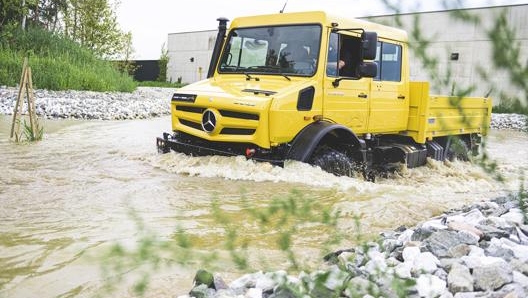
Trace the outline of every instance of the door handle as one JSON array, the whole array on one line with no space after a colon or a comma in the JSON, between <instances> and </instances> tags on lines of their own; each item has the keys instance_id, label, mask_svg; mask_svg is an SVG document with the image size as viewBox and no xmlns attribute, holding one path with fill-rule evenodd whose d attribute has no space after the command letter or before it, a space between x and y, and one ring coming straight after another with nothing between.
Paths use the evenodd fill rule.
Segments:
<instances>
[{"instance_id":1,"label":"door handle","mask_svg":"<svg viewBox=\"0 0 528 298\"><path fill-rule=\"evenodd\" d=\"M360 98L367 98L367 94L362 93L357 96Z\"/></svg>"},{"instance_id":2,"label":"door handle","mask_svg":"<svg viewBox=\"0 0 528 298\"><path fill-rule=\"evenodd\" d=\"M401 99L405 99L405 96L404 95L400 95L396 98Z\"/></svg>"}]
</instances>

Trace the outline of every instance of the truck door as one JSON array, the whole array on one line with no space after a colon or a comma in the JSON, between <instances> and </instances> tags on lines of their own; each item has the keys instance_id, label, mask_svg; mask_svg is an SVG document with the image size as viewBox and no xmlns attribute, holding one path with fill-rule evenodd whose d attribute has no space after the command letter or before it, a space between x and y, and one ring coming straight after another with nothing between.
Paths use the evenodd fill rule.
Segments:
<instances>
[{"instance_id":1,"label":"truck door","mask_svg":"<svg viewBox=\"0 0 528 298\"><path fill-rule=\"evenodd\" d=\"M397 132L406 130L408 120L409 98L408 85L406 81L406 77L402 71L402 58L405 57L402 53L402 45L394 43L380 41L378 44L377 56L375 61L378 66L378 73L376 78L372 81L370 105L370 117L368 123L368 132L374 133L379 132Z\"/></svg>"},{"instance_id":2,"label":"truck door","mask_svg":"<svg viewBox=\"0 0 528 298\"><path fill-rule=\"evenodd\" d=\"M354 53L354 43L358 48L361 41L359 37L347 36L335 33L331 33L330 35L326 68L326 74L324 80L324 95L323 116L325 118L348 127L357 134L366 132L369 116L370 79L366 78L360 79L354 78L353 69L354 60L360 60L359 52Z\"/></svg>"}]
</instances>

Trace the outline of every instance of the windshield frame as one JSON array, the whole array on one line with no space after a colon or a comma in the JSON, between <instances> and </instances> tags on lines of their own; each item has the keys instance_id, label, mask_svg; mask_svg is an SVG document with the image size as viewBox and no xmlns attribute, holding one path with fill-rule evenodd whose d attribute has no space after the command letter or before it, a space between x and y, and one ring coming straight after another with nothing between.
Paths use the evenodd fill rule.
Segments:
<instances>
[{"instance_id":1,"label":"windshield frame","mask_svg":"<svg viewBox=\"0 0 528 298\"><path fill-rule=\"evenodd\" d=\"M265 26L246 27L232 28L226 38L217 68L218 74L242 74L251 79L251 75L280 75L287 78L291 76L312 77L317 73L323 30L323 26L319 23L304 23L302 24L285 24ZM289 50L294 45L301 50L295 51Z\"/></svg>"}]
</instances>

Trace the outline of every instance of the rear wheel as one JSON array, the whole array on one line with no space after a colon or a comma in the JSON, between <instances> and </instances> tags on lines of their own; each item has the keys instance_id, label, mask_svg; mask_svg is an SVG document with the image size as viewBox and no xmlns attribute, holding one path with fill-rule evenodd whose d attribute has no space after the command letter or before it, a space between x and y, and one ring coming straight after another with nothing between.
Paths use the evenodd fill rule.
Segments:
<instances>
[{"instance_id":1,"label":"rear wheel","mask_svg":"<svg viewBox=\"0 0 528 298\"><path fill-rule=\"evenodd\" d=\"M356 164L349 156L342 152L326 146L323 146L316 151L310 161L310 164L320 167L324 171L331 173L337 176L354 176L358 171Z\"/></svg>"},{"instance_id":2,"label":"rear wheel","mask_svg":"<svg viewBox=\"0 0 528 298\"><path fill-rule=\"evenodd\" d=\"M469 159L469 153L470 151L468 146L466 142L462 139L458 137L452 137L451 140L449 147L447 151L447 156L446 156L449 161L453 161L456 159L463 161L468 161Z\"/></svg>"}]
</instances>

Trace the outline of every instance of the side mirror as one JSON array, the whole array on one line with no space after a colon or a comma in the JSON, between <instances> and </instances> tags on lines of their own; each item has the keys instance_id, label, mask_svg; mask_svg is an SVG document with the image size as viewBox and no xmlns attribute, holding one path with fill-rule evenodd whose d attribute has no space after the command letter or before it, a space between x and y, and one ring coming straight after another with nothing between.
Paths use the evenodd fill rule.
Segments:
<instances>
[{"instance_id":1,"label":"side mirror","mask_svg":"<svg viewBox=\"0 0 528 298\"><path fill-rule=\"evenodd\" d=\"M364 77L373 78L377 76L377 70L378 68L376 63L374 62L363 62L358 66L357 71L360 77Z\"/></svg>"},{"instance_id":2,"label":"side mirror","mask_svg":"<svg viewBox=\"0 0 528 298\"><path fill-rule=\"evenodd\" d=\"M377 44L377 34L376 32L372 32L364 31L361 36L362 42L362 56L363 60L373 60L376 58Z\"/></svg>"}]
</instances>

